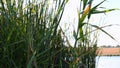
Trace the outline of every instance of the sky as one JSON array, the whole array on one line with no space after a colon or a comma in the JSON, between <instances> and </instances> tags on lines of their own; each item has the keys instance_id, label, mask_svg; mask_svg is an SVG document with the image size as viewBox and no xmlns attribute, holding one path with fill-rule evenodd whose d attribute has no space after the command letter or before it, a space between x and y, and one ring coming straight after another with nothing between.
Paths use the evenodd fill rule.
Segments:
<instances>
[{"instance_id":1,"label":"sky","mask_svg":"<svg viewBox=\"0 0 120 68\"><path fill-rule=\"evenodd\" d=\"M120 10L115 10L117 11L113 11L105 14L97 14L93 15L90 21L90 23L97 25L102 26L113 24L114 24L113 26L104 28L105 32L106 31L111 35L117 40L117 42L104 33L100 31L99 33L98 42L98 46L104 46L102 45L110 46L108 45L113 46L120 45L120 18L119 20L120 14ZM73 40L74 40L72 36L73 34L72 35L73 30L77 28L76 25L77 27L77 18L76 20L77 16L77 11L79 4L79 0L69 0L69 1L66 5L64 13L62 19L61 23L62 22L61 24L60 24L63 29L66 33L65 33L70 40L70 41L72 45L74 44ZM101 6L102 7L104 7L108 9L116 8L120 9L120 7L119 0L108 0L104 2ZM102 1L104 0L94 0L92 5L94 6L95 5L101 2Z\"/></svg>"},{"instance_id":2,"label":"sky","mask_svg":"<svg viewBox=\"0 0 120 68\"><path fill-rule=\"evenodd\" d=\"M120 17L119 19L120 15L120 10L116 10L117 11L113 11L106 14L105 17L104 23L106 23L104 25L114 24L118 24L111 27L105 28L105 30L115 38L118 42L115 41L105 34L104 33L100 33L98 44L99 45L109 45L113 46L120 45L120 25L119 27L120 23ZM120 0L109 0L102 5L105 6L107 8L119 8L120 9L120 5L118 1Z\"/></svg>"}]
</instances>

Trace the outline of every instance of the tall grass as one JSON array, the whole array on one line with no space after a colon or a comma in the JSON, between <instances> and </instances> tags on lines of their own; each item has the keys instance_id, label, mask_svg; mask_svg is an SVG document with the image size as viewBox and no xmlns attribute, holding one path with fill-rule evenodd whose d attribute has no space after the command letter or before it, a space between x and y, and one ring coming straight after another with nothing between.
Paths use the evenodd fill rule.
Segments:
<instances>
[{"instance_id":1,"label":"tall grass","mask_svg":"<svg viewBox=\"0 0 120 68\"><path fill-rule=\"evenodd\" d=\"M102 13L107 11L96 11L97 8L102 2L94 7L92 8L91 9L92 0L88 1L89 0L84 0L80 2L80 5L83 5L83 9L82 7L78 12L78 17L79 19L77 32L74 32L75 42L74 47L68 46L70 47L65 47L65 43L63 35L64 35L62 28L58 29L64 10L65 6L68 1L69 0L39 0L41 1L33 0L25 0L27 1L21 0L0 0L0 59L1 57L0 64L0 68L26 68L79 68L77 67L84 68L79 66L85 66L88 68L95 68L95 61L97 45L97 35L94 36L94 40L90 42L91 38L90 39L91 31L91 26L101 30L113 38L113 37L103 30L97 26L95 25L89 24L89 20L92 14L97 13ZM84 24L84 21L87 16L88 18L88 22ZM68 39L67 40L68 45L70 45ZM83 13L80 12L83 11Z\"/></svg>"},{"instance_id":2,"label":"tall grass","mask_svg":"<svg viewBox=\"0 0 120 68\"><path fill-rule=\"evenodd\" d=\"M109 36L113 39L115 40L114 37L113 37L108 33L105 31L100 27L96 25L91 24L89 21L92 15L95 14L110 12L111 11L115 10L117 9L112 9L100 10L102 11L98 10L98 9L100 5L106 1L106 0L101 1L100 3L92 7L93 0L81 0L80 3L80 7L79 7L80 9L78 11L78 24L77 31L74 30L73 36L74 36L75 41L74 48L71 48L73 53L72 54L73 58L74 57L73 61L74 60L71 65L71 68L79 68L77 67L84 68L95 68L96 59L95 58L97 55L96 51L97 49L98 33L99 32L95 30L95 32L92 31L94 31L93 28L101 30L103 32Z\"/></svg>"},{"instance_id":3,"label":"tall grass","mask_svg":"<svg viewBox=\"0 0 120 68\"><path fill-rule=\"evenodd\" d=\"M40 67L45 68L59 67L63 65L62 60L63 62L64 52L62 55L62 52L64 48L63 46L63 42L61 38L60 34L57 30L59 24L64 10L65 5L67 2L66 0L62 1L57 1L57 0L52 3L56 5L52 6L51 5L53 4L48 4L51 2L49 2L50 0L41 1L27 0L26 2L23 0L0 0L0 41L0 55L1 53L0 59L1 57L0 63L0 67L3 68L3 67L8 68L6 67L15 68L22 68L26 67L31 68L33 67L38 68ZM63 47L63 48L61 48L59 47Z\"/></svg>"}]
</instances>

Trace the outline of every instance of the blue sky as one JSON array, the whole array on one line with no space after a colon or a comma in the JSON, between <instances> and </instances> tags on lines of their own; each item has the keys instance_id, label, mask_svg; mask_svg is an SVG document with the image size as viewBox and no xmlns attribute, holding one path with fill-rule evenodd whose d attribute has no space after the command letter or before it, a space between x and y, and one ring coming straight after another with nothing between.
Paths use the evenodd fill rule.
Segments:
<instances>
[{"instance_id":1,"label":"blue sky","mask_svg":"<svg viewBox=\"0 0 120 68\"><path fill-rule=\"evenodd\" d=\"M102 26L112 24L116 24L118 25L114 25L110 27L104 28L104 30L105 30L113 36L118 42L117 42L112 39L108 36L102 32L99 32L98 43L99 46L103 45L107 45L105 46L110 45L115 46L119 44L118 41L119 43L120 41L120 25L119 27L120 23L120 18L119 20L120 14L120 10L117 10L115 11L110 12L105 14L107 15L103 14L93 15L90 21L90 23L91 21L93 25L94 24ZM73 40L72 35L71 37L73 29L76 29L77 23L75 22L77 22L76 18L77 14L77 8L79 5L79 0L69 0L68 4L66 6L64 14L61 22L62 22L61 24L64 29L65 32L66 30L66 33L69 39ZM120 5L118 0L108 0L102 4L102 5L100 6L105 7L109 9L114 8L116 8L120 9ZM94 5L99 3L100 2L104 0L94 0L93 5L94 7ZM72 44L75 42L71 41L71 45ZM64 26L63 24L64 22Z\"/></svg>"}]
</instances>

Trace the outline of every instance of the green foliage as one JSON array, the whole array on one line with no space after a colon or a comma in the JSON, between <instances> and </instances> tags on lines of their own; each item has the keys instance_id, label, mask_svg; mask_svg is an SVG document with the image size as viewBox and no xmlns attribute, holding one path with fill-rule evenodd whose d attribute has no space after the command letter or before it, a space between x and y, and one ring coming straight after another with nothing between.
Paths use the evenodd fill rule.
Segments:
<instances>
[{"instance_id":1,"label":"green foliage","mask_svg":"<svg viewBox=\"0 0 120 68\"><path fill-rule=\"evenodd\" d=\"M108 33L100 27L96 25L90 24L89 21L91 17L91 15L100 13L104 13L109 12L117 9L111 9L103 10L101 11L97 10L101 4L105 2L107 0L104 0L98 4L92 7L91 6L93 2L93 0L83 0L81 1L80 2L80 6L81 8L82 9L78 10L78 23L77 32L75 32L75 29L73 35L75 39L74 49L74 53L72 53L75 60L79 59L78 62L75 63L75 61L73 61L71 66L74 68L76 68L80 66L82 67L80 68L95 68L95 57L97 56L96 52L97 48L97 36L98 36L97 32L91 33L92 32L92 28L96 28L96 29L100 30L109 36L114 40L115 40L114 37L113 37ZM87 23L85 23L85 20L87 20ZM83 4L83 7L81 7L82 6ZM82 13L80 12L83 11ZM92 36L93 34L93 38Z\"/></svg>"},{"instance_id":2,"label":"green foliage","mask_svg":"<svg viewBox=\"0 0 120 68\"><path fill-rule=\"evenodd\" d=\"M0 55L1 53L0 59L1 57L0 63L0 67L3 68L3 67L6 68L10 67L11 68L25 68L25 67L29 68L33 68L33 67L37 68L42 67L42 68L46 68L51 67L49 68L55 67L62 66L64 61L64 52L63 54L61 53L65 50L63 45L63 41L61 37L60 32L57 31L64 9L65 5L67 2L67 0L61 1L54 0L53 3L54 1L55 6L52 6L49 1L51 0L39 1L35 0L37 1L28 0L30 1L18 0L11 0L13 1L5 0L0 0L0 48Z\"/></svg>"},{"instance_id":3,"label":"green foliage","mask_svg":"<svg viewBox=\"0 0 120 68\"><path fill-rule=\"evenodd\" d=\"M97 5L95 7L91 8L92 0L81 0L81 6L83 3L83 8L78 11L78 19L79 17L77 33L74 30L75 44L73 48L64 34L64 33L61 27L58 29L59 24L61 20L64 10L66 3L70 0L53 0L53 3L50 3L51 0L39 0L41 1L35 0L0 0L0 59L1 57L0 64L0 68L26 68L79 68L77 67L84 68L79 66L87 66L87 68L95 68L95 61L97 45L97 34L94 35L94 40L91 41L90 34L91 36L91 26L101 30L112 38L114 39L113 37L101 28L100 27L95 25L89 24L89 22L85 23L84 22L86 18L90 19L90 18L92 14L108 12L109 11L115 10L116 9L112 9L100 11L96 10L98 6L104 2L105 1L103 1ZM79 13L83 10L83 14ZM68 47L66 47L66 42ZM66 38L66 41L63 39Z\"/></svg>"}]
</instances>

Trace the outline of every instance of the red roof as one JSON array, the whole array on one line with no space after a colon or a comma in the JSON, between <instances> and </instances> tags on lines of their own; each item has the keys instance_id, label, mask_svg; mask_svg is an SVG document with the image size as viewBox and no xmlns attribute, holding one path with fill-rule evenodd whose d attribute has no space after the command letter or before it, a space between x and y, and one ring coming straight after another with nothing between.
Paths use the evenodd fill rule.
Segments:
<instances>
[{"instance_id":1,"label":"red roof","mask_svg":"<svg viewBox=\"0 0 120 68\"><path fill-rule=\"evenodd\" d=\"M98 48L97 53L99 55L106 55L104 56L113 55L120 55L120 48Z\"/></svg>"}]
</instances>

